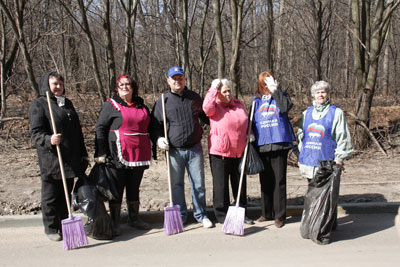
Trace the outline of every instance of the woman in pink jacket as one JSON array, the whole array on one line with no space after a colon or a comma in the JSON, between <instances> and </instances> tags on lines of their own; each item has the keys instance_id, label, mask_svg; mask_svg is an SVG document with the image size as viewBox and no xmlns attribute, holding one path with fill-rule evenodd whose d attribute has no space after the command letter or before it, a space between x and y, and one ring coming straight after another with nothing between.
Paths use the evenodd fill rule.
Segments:
<instances>
[{"instance_id":1,"label":"woman in pink jacket","mask_svg":"<svg viewBox=\"0 0 400 267\"><path fill-rule=\"evenodd\" d=\"M213 81L203 103L203 109L205 113L210 119L209 150L210 165L213 178L213 205L216 218L219 223L224 223L225 218L230 204L229 187L229 180L230 180L233 196L236 200L240 177L238 169L240 159L244 151L246 144L246 136L248 125L248 116L246 112L244 104L238 99L233 99L231 88L231 82L226 79L217 79ZM246 194L246 179L244 177L240 199L240 206L246 207L247 203ZM245 222L248 224L254 224L247 216Z\"/></svg>"}]
</instances>

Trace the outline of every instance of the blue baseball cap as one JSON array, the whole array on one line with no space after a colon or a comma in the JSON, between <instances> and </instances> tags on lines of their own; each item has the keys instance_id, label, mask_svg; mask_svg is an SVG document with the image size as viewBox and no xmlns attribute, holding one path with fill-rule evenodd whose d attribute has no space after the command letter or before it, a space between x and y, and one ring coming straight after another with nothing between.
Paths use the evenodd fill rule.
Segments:
<instances>
[{"instance_id":1,"label":"blue baseball cap","mask_svg":"<svg viewBox=\"0 0 400 267\"><path fill-rule=\"evenodd\" d=\"M179 74L181 75L185 75L184 71L181 67L177 66L175 66L171 67L168 71L168 76L171 77L172 77Z\"/></svg>"}]
</instances>

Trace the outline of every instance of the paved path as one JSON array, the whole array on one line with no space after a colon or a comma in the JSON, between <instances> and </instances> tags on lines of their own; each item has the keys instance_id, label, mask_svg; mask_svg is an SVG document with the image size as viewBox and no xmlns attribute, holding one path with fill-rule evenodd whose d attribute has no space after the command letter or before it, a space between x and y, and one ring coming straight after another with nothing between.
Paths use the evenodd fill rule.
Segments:
<instances>
[{"instance_id":1,"label":"paved path","mask_svg":"<svg viewBox=\"0 0 400 267\"><path fill-rule=\"evenodd\" d=\"M318 245L309 240L302 239L299 233L300 221L300 216L291 217L284 228L278 230L271 222L259 223L245 228L245 236L241 237L226 235L221 232L222 224L217 224L215 228L209 229L202 228L200 224L192 224L186 227L184 232L173 236L166 236L163 232L162 223L153 223L154 229L148 232L134 230L123 223L121 236L112 241L99 241L90 239L87 247L69 251L63 251L62 242L50 242L43 233L43 227L37 218L21 216L6 220L0 217L0 266L151 266L310 266L336 267L355 266L400 266L400 239L394 227L394 213L382 213L380 214L340 214L338 229L332 235L332 242L328 245Z\"/></svg>"}]
</instances>

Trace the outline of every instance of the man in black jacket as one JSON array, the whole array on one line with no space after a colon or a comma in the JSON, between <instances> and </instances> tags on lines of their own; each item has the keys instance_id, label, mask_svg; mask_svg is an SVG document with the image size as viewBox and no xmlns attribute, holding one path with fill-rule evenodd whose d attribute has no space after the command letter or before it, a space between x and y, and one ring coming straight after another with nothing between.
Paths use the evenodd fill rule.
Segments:
<instances>
[{"instance_id":1,"label":"man in black jacket","mask_svg":"<svg viewBox=\"0 0 400 267\"><path fill-rule=\"evenodd\" d=\"M61 241L61 220L68 218L68 213L56 149L56 145L59 145L63 159L65 174L69 196L73 187L74 177L79 177L83 175L87 166L87 153L81 128L79 118L71 101L64 96L63 77L57 73L51 72L43 76L39 82L40 96L32 101L29 111L30 127L30 133L36 147L38 156L42 186L41 205L43 222L46 234L51 241ZM54 135L51 126L51 122L46 93L49 90L51 97L51 104L54 116L55 123L58 133Z\"/></svg>"},{"instance_id":2,"label":"man in black jacket","mask_svg":"<svg viewBox=\"0 0 400 267\"><path fill-rule=\"evenodd\" d=\"M179 205L181 209L182 222L186 222L187 218L187 208L185 198L184 180L185 168L188 172L188 176L191 188L195 219L207 229L213 226L212 222L208 219L206 214L204 164L204 160L201 141L203 130L200 124L199 119L208 124L208 119L202 109L202 98L196 93L188 89L185 85L186 80L184 72L181 67L175 66L169 69L167 82L172 90L165 95L165 104L168 136L164 138L163 127L163 118L161 96L156 102L152 111L152 120L151 135L153 143L157 143L158 147L164 150L169 150L171 170L171 183L173 203Z\"/></svg>"}]
</instances>

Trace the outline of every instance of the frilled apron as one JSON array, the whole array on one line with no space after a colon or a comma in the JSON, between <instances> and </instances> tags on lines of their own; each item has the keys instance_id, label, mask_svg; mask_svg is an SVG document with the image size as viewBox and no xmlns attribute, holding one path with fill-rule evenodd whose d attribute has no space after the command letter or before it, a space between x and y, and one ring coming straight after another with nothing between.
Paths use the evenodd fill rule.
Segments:
<instances>
[{"instance_id":1,"label":"frilled apron","mask_svg":"<svg viewBox=\"0 0 400 267\"><path fill-rule=\"evenodd\" d=\"M131 167L143 166L151 164L151 145L148 130L150 119L148 112L145 108L137 108L133 106L129 107L121 105L112 99L108 99L116 110L120 111L122 116L122 123L119 129L111 131L116 134L116 144L118 152L118 158L121 163L126 166Z\"/></svg>"}]
</instances>

